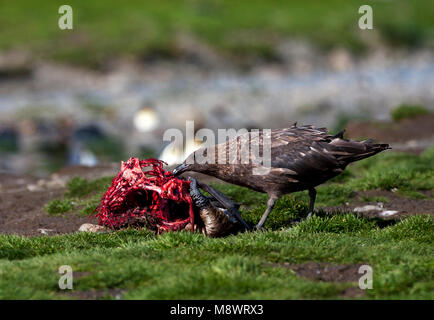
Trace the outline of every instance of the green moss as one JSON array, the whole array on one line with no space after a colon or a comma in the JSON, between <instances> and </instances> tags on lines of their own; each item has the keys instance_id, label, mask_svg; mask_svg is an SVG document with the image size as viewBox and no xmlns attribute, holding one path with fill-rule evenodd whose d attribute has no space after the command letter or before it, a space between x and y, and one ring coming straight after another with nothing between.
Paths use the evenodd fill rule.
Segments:
<instances>
[{"instance_id":1,"label":"green moss","mask_svg":"<svg viewBox=\"0 0 434 320\"><path fill-rule=\"evenodd\" d=\"M82 209L80 209L80 214L86 216L88 216L92 214L100 203L100 197L96 198L95 200L95 198L88 200L84 203L84 205Z\"/></svg>"},{"instance_id":2,"label":"green moss","mask_svg":"<svg viewBox=\"0 0 434 320\"><path fill-rule=\"evenodd\" d=\"M64 195L64 198L60 200L58 199L51 200L45 207L46 212L50 214L59 214L67 212L71 212L75 214L90 215L98 205L103 194L109 187L113 178L109 176L96 179L89 181L80 177L73 177L67 184L67 188Z\"/></svg>"},{"instance_id":3,"label":"green moss","mask_svg":"<svg viewBox=\"0 0 434 320\"><path fill-rule=\"evenodd\" d=\"M88 195L93 192L97 192L99 193L105 191L109 186L113 178L111 177L105 177L96 179L91 181L87 181L86 179L79 177L73 177L67 184L67 190L65 196L72 198L76 197L81 198Z\"/></svg>"},{"instance_id":4,"label":"green moss","mask_svg":"<svg viewBox=\"0 0 434 320\"><path fill-rule=\"evenodd\" d=\"M311 281L297 275L291 269L275 266L286 262L297 264L314 261L331 263L336 265L361 263L370 265L374 271L374 290L367 290L366 297L372 299L433 299L432 267L433 261L434 223L430 216L414 216L381 229L375 221L348 214L331 216L316 216L293 227L277 231L249 232L223 238L215 239L188 232L176 232L157 235L145 230L127 230L105 234L81 233L48 237L21 237L14 235L0 235L0 268L2 275L0 286L0 299L60 299L58 287L59 275L56 271L60 265L70 265L74 272L87 272L85 276L74 278L74 291L106 290L118 287L124 290L123 299L342 299L341 292L348 287L358 288L356 283Z\"/></svg>"},{"instance_id":5,"label":"green moss","mask_svg":"<svg viewBox=\"0 0 434 320\"><path fill-rule=\"evenodd\" d=\"M66 196L71 197L81 197L85 195L86 195L92 191L90 185L87 181L86 179L79 177L74 177L67 183L67 187Z\"/></svg>"},{"instance_id":6,"label":"green moss","mask_svg":"<svg viewBox=\"0 0 434 320\"><path fill-rule=\"evenodd\" d=\"M73 207L72 203L69 199L57 200L59 199L54 199L44 206L45 211L51 215L57 215L71 211Z\"/></svg>"},{"instance_id":7,"label":"green moss","mask_svg":"<svg viewBox=\"0 0 434 320\"><path fill-rule=\"evenodd\" d=\"M417 116L430 114L430 111L424 107L419 105L414 105L404 104L399 106L391 111L391 116L394 121L399 121L403 119L412 118Z\"/></svg>"}]
</instances>

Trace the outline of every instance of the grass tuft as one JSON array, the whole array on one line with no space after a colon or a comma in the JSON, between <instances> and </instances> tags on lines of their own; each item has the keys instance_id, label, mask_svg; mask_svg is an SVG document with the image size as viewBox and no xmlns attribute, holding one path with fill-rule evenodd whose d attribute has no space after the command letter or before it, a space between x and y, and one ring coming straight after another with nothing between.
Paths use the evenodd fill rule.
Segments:
<instances>
[{"instance_id":1,"label":"grass tuft","mask_svg":"<svg viewBox=\"0 0 434 320\"><path fill-rule=\"evenodd\" d=\"M413 239L416 241L426 243L434 243L434 221L432 217L427 215L420 216L416 215L417 216L411 216L404 219L392 227L385 229L385 234L395 240L400 240Z\"/></svg>"},{"instance_id":2,"label":"grass tuft","mask_svg":"<svg viewBox=\"0 0 434 320\"><path fill-rule=\"evenodd\" d=\"M88 195L92 192L102 192L106 191L112 181L112 177L105 177L96 179L89 182L85 179L80 177L74 177L67 183L67 190L65 196L73 198L73 197L77 198L81 198Z\"/></svg>"},{"instance_id":3,"label":"grass tuft","mask_svg":"<svg viewBox=\"0 0 434 320\"><path fill-rule=\"evenodd\" d=\"M57 215L65 213L71 211L73 207L72 202L68 199L64 199L60 200L58 199L54 199L44 206L45 211L51 215Z\"/></svg>"},{"instance_id":4,"label":"grass tuft","mask_svg":"<svg viewBox=\"0 0 434 320\"><path fill-rule=\"evenodd\" d=\"M362 217L355 216L354 214L336 214L338 215L326 216L321 217L317 215L312 216L311 219L306 220L302 222L296 226L301 232L316 233L320 232L337 233L357 233L370 231L376 228L377 226L374 220L370 220L366 218Z\"/></svg>"}]
</instances>

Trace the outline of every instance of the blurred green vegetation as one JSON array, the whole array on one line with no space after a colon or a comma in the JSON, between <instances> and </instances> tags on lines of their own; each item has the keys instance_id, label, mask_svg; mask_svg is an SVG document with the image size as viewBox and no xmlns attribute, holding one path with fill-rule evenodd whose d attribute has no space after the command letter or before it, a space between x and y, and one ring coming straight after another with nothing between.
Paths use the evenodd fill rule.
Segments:
<instances>
[{"instance_id":1,"label":"blurred green vegetation","mask_svg":"<svg viewBox=\"0 0 434 320\"><path fill-rule=\"evenodd\" d=\"M75 1L69 5L73 6L74 30L59 30L58 25L58 8L65 2L58 0L35 1L27 0L12 1L0 0L0 49L17 49L30 50L35 57L53 58L65 62L100 68L107 58L121 55L138 57L144 59L162 58L171 59L182 53L177 45L180 35L190 35L225 55L242 61L247 57L258 57L264 60L272 60L276 58L275 46L281 39L306 39L324 49L340 46L358 53L369 47L369 33L375 32L386 44L411 47L428 45L433 33L433 22L434 2L426 0L366 1L354 0L306 1L262 0L242 0L238 1L220 0L201 1L197 0L133 0L122 2L113 0L97 1ZM359 8L363 3L373 6L374 30L363 31L358 28Z\"/></svg>"},{"instance_id":2,"label":"blurred green vegetation","mask_svg":"<svg viewBox=\"0 0 434 320\"><path fill-rule=\"evenodd\" d=\"M403 104L391 110L391 118L395 121L399 121L403 119L416 117L417 116L430 114L432 112L426 108L420 105Z\"/></svg>"},{"instance_id":3,"label":"blurred green vegetation","mask_svg":"<svg viewBox=\"0 0 434 320\"><path fill-rule=\"evenodd\" d=\"M101 162L120 161L127 158L124 148L124 144L122 142L120 138L113 136L105 136L100 138L94 139L90 139L85 143L89 150L95 154L95 155Z\"/></svg>"},{"instance_id":4,"label":"blurred green vegetation","mask_svg":"<svg viewBox=\"0 0 434 320\"><path fill-rule=\"evenodd\" d=\"M103 193L107 190L111 183L113 177L102 177L89 181L81 177L74 177L67 183L67 187L62 199L52 199L44 208L46 212L52 215L60 214L68 212L72 210L74 214L89 215L92 213L99 203Z\"/></svg>"},{"instance_id":5,"label":"blurred green vegetation","mask_svg":"<svg viewBox=\"0 0 434 320\"><path fill-rule=\"evenodd\" d=\"M9 153L14 153L18 151L19 150L18 143L17 141L4 139L0 139L0 152Z\"/></svg>"},{"instance_id":6,"label":"blurred green vegetation","mask_svg":"<svg viewBox=\"0 0 434 320\"><path fill-rule=\"evenodd\" d=\"M60 199L62 200L57 199L53 199L48 203L44 206L45 211L51 215L57 215L68 212L72 210L73 206L72 202L68 199Z\"/></svg>"},{"instance_id":7,"label":"blurred green vegetation","mask_svg":"<svg viewBox=\"0 0 434 320\"><path fill-rule=\"evenodd\" d=\"M106 191L112 181L112 177L104 177L92 180L90 182L85 179L81 177L73 177L67 184L67 190L64 194L68 197L83 197L88 195L93 192L97 192L101 193Z\"/></svg>"}]
</instances>

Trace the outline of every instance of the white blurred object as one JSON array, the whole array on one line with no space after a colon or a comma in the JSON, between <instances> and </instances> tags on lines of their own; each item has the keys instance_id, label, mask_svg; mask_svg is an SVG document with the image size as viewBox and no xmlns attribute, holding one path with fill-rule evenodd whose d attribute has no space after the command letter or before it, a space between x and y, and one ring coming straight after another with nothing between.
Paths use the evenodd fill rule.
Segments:
<instances>
[{"instance_id":1,"label":"white blurred object","mask_svg":"<svg viewBox=\"0 0 434 320\"><path fill-rule=\"evenodd\" d=\"M381 211L383 208L383 206L377 205L379 206L373 205L366 205L361 207L356 207L352 210L355 212L362 212L377 211Z\"/></svg>"},{"instance_id":2,"label":"white blurred object","mask_svg":"<svg viewBox=\"0 0 434 320\"><path fill-rule=\"evenodd\" d=\"M42 191L45 190L40 186L36 184L31 184L27 185L27 189L31 192Z\"/></svg>"},{"instance_id":3,"label":"white blurred object","mask_svg":"<svg viewBox=\"0 0 434 320\"><path fill-rule=\"evenodd\" d=\"M379 213L379 215L385 217L394 215L399 212L395 210L385 210L387 211L383 211Z\"/></svg>"},{"instance_id":4,"label":"white blurred object","mask_svg":"<svg viewBox=\"0 0 434 320\"><path fill-rule=\"evenodd\" d=\"M191 140L186 142L186 144L183 158L181 162L182 162L192 153L200 148L202 144L202 142L197 142L199 141L193 139Z\"/></svg>"},{"instance_id":5,"label":"white blurred object","mask_svg":"<svg viewBox=\"0 0 434 320\"><path fill-rule=\"evenodd\" d=\"M380 216L385 217L394 215L399 212L398 211L392 210L384 210L383 205L383 203L379 203L376 205L366 205L361 207L357 207L352 210L355 212L361 212L378 211L382 211L378 213Z\"/></svg>"},{"instance_id":6,"label":"white blurred object","mask_svg":"<svg viewBox=\"0 0 434 320\"><path fill-rule=\"evenodd\" d=\"M50 231L51 232L53 232L56 230L50 229L49 229L40 228L36 230L42 234L47 235L48 235Z\"/></svg>"},{"instance_id":7,"label":"white blurred object","mask_svg":"<svg viewBox=\"0 0 434 320\"><path fill-rule=\"evenodd\" d=\"M98 165L98 160L92 152L88 150L83 150L80 156L79 164L85 166L95 166L97 163Z\"/></svg>"},{"instance_id":8,"label":"white blurred object","mask_svg":"<svg viewBox=\"0 0 434 320\"><path fill-rule=\"evenodd\" d=\"M78 231L83 232L95 232L93 233L103 232L107 231L105 227L102 226L89 223L86 223L81 225Z\"/></svg>"},{"instance_id":9,"label":"white blurred object","mask_svg":"<svg viewBox=\"0 0 434 320\"><path fill-rule=\"evenodd\" d=\"M140 132L148 132L153 130L156 129L159 123L159 119L157 114L155 110L151 108L147 107L140 109L134 116L133 120L135 128Z\"/></svg>"},{"instance_id":10,"label":"white blurred object","mask_svg":"<svg viewBox=\"0 0 434 320\"><path fill-rule=\"evenodd\" d=\"M178 164L182 162L184 157L183 151L180 149L175 147L174 144L168 144L163 150L159 156L159 159L163 160L165 162L169 165L171 165Z\"/></svg>"},{"instance_id":11,"label":"white blurred object","mask_svg":"<svg viewBox=\"0 0 434 320\"><path fill-rule=\"evenodd\" d=\"M79 142L75 142L71 148L70 150L68 162L69 165L78 165L87 166L91 167L96 165L100 162L99 161L95 155L89 150L83 146L83 144Z\"/></svg>"},{"instance_id":12,"label":"white blurred object","mask_svg":"<svg viewBox=\"0 0 434 320\"><path fill-rule=\"evenodd\" d=\"M188 155L200 148L202 143L195 140L189 140L185 146L184 151L178 148L172 143L166 146L160 154L159 159L163 160L169 165L173 165L182 163L186 159Z\"/></svg>"}]
</instances>

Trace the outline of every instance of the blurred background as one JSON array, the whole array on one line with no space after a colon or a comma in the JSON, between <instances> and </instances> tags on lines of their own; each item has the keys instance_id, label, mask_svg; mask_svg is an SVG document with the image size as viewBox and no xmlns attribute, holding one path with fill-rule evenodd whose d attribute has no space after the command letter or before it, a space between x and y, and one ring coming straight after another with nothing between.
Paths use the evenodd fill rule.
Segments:
<instances>
[{"instance_id":1,"label":"blurred background","mask_svg":"<svg viewBox=\"0 0 434 320\"><path fill-rule=\"evenodd\" d=\"M163 141L163 132L170 127L185 130L185 120L195 120L195 128L273 128L286 127L295 122L328 127L333 132L347 127L349 136L363 138L370 136L392 143L393 148L417 151L433 144L434 74L434 1L424 0L365 1L347 0L313 1L243 0L233 1L213 0L205 1L191 0L69 1L0 0L0 172L45 176L64 167L73 165L92 166L138 157L158 157L171 164L180 163L185 155L183 150L175 150ZM358 25L360 5L369 4L373 9L373 30L361 30ZM73 30L59 30L59 6L69 4L73 10ZM196 141L186 141L186 154L200 144Z\"/></svg>"}]
</instances>

